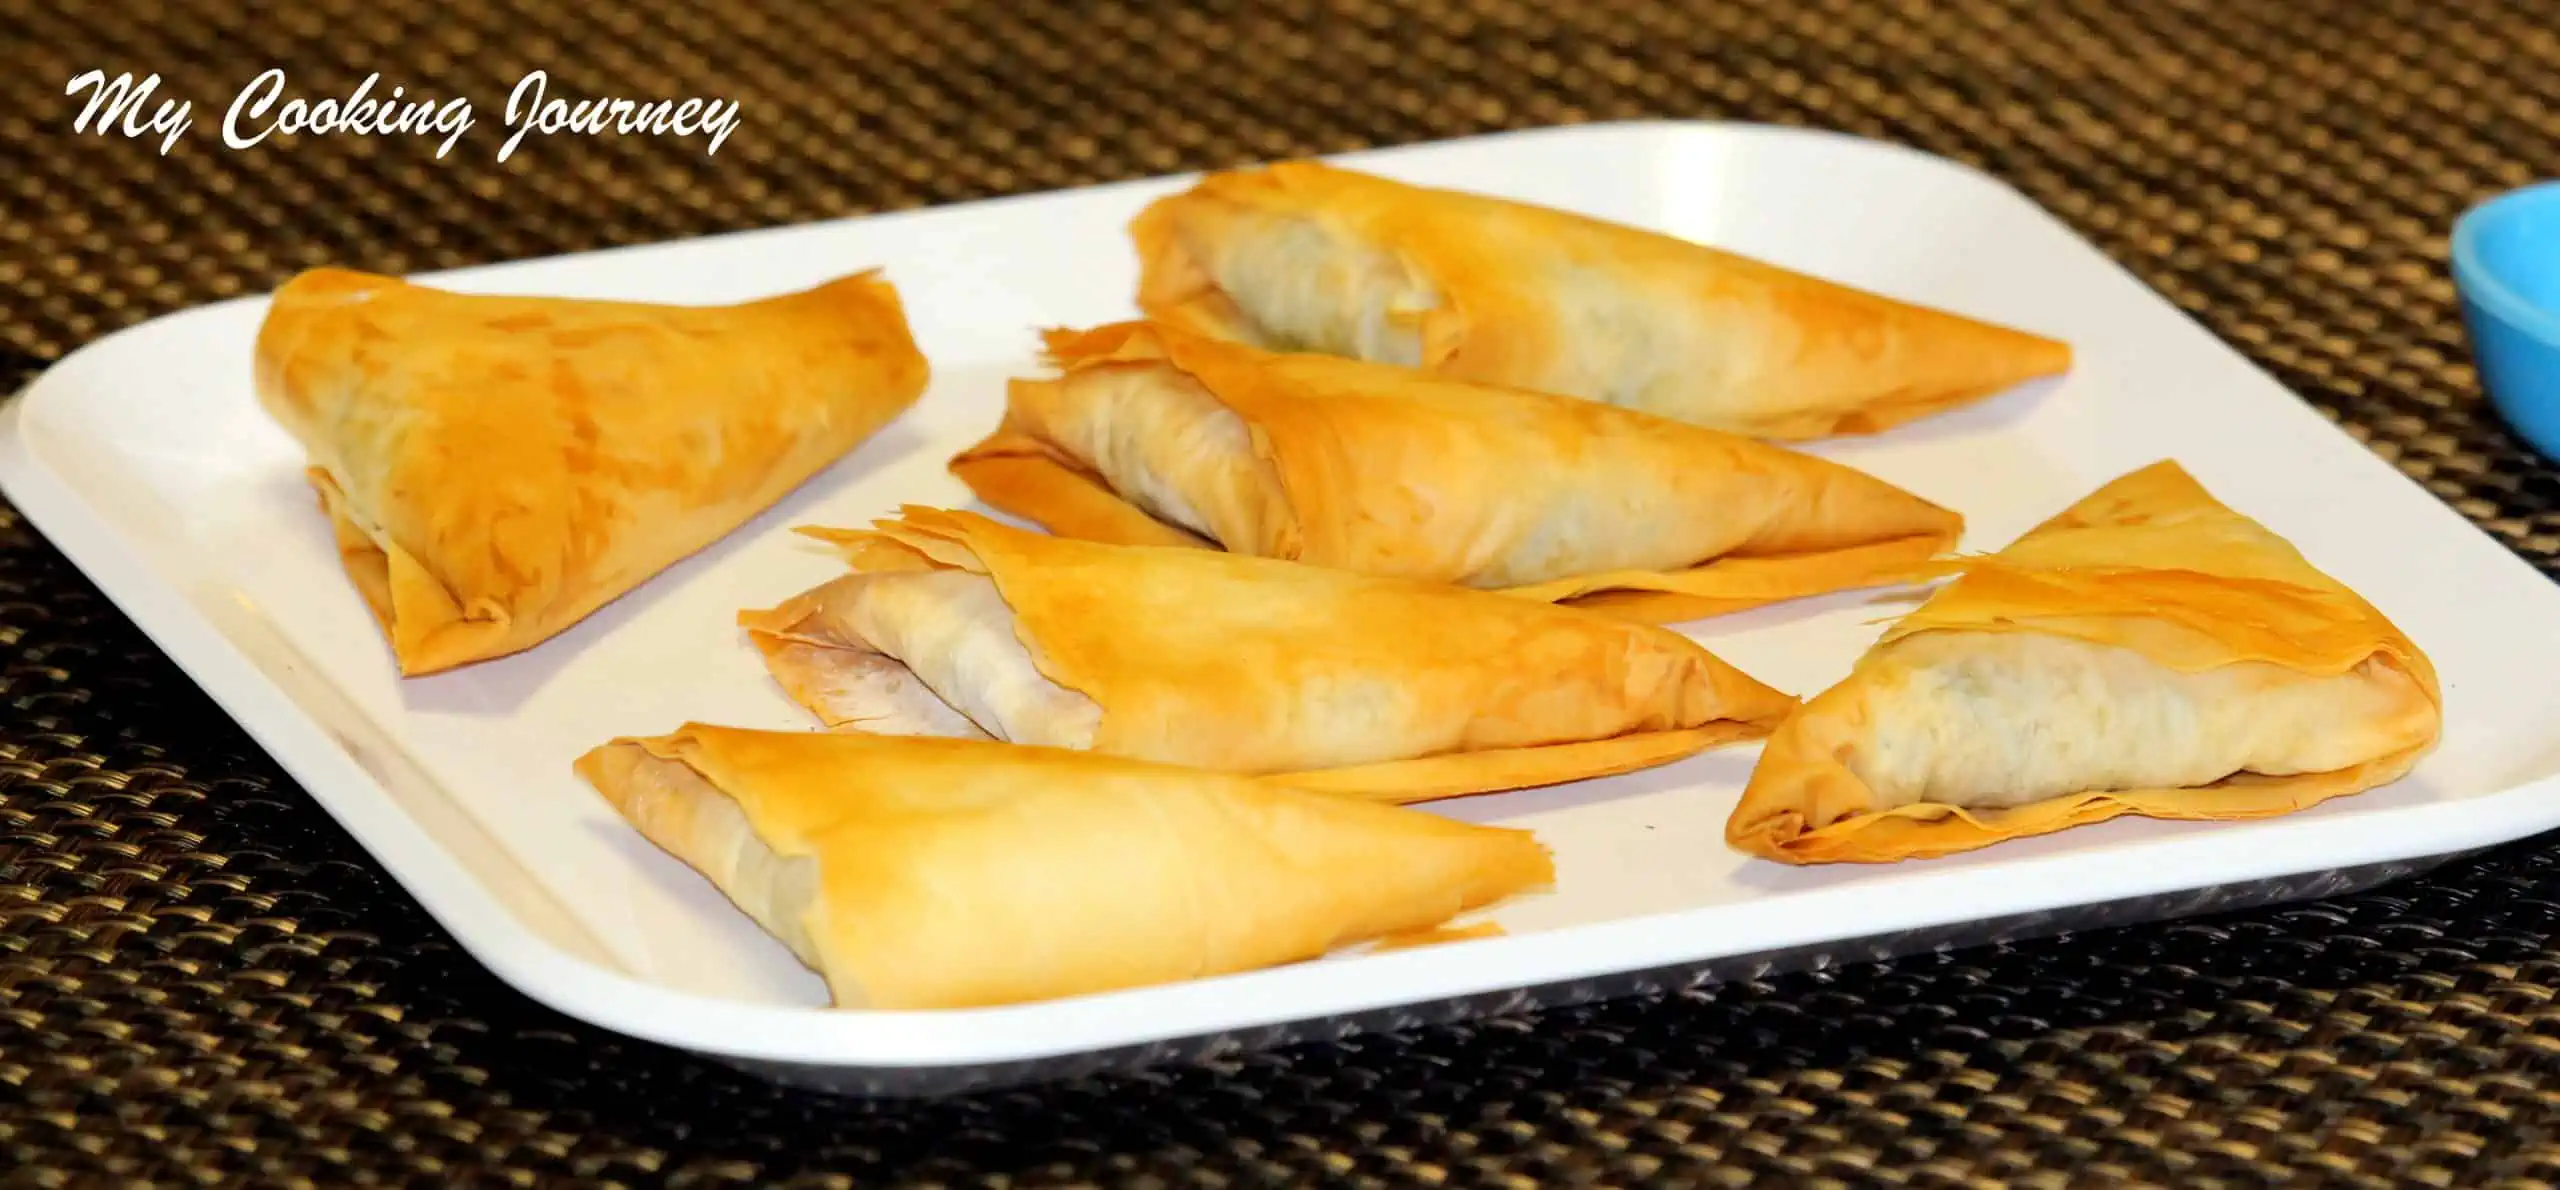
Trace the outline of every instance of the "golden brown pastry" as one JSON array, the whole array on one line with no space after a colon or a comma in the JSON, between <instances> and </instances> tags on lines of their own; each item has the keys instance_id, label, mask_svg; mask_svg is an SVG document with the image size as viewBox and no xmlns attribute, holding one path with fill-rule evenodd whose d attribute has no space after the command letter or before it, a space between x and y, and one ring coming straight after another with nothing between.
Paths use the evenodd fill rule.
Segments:
<instances>
[{"instance_id":1,"label":"golden brown pastry","mask_svg":"<svg viewBox=\"0 0 2560 1190\"><path fill-rule=\"evenodd\" d=\"M1946 564L1963 574L1893 626L1844 681L1808 702L1771 737L1726 831L1736 849L1789 863L1876 862L1941 855L2129 814L2178 819L2234 820L2278 815L2397 780L2439 737L2442 697L2429 659L2376 609L2302 558L2289 543L2218 502L2174 463L2162 462L2114 481L1995 555Z\"/></svg>"},{"instance_id":2,"label":"golden brown pastry","mask_svg":"<svg viewBox=\"0 0 2560 1190\"><path fill-rule=\"evenodd\" d=\"M892 1010L960 1008L1052 999L1230 973L1310 959L1351 944L1430 929L1465 911L1553 882L1549 854L1528 831L1469 825L1421 811L1292 789L1265 781L1076 752L975 741L847 733L769 732L691 725L663 737L618 740L585 754L576 767L646 838L695 869L827 981L838 1007Z\"/></svg>"},{"instance_id":3,"label":"golden brown pastry","mask_svg":"<svg viewBox=\"0 0 2560 1190\"><path fill-rule=\"evenodd\" d=\"M920 397L928 376L893 288L871 272L801 292L722 308L460 294L339 269L304 272L276 294L256 343L256 387L261 404L302 446L349 575L384 629L403 674L415 676L513 652L541 642L739 526L867 438Z\"/></svg>"},{"instance_id":4,"label":"golden brown pastry","mask_svg":"<svg viewBox=\"0 0 2560 1190\"><path fill-rule=\"evenodd\" d=\"M1101 545L1025 532L967 513L912 507L871 531L810 530L846 546L855 571L771 609L741 614L782 688L827 723L877 732L985 737L1279 778L1296 787L1405 801L1541 785L1651 767L1730 740L1760 737L1796 704L1669 630L1498 595L1200 550Z\"/></svg>"},{"instance_id":5,"label":"golden brown pastry","mask_svg":"<svg viewBox=\"0 0 2560 1190\"><path fill-rule=\"evenodd\" d=\"M1211 174L1190 190L1152 203L1131 225L1142 268L1138 304L1151 320L1281 351L1312 351L1421 368L1448 378L1583 397L1729 432L1786 440L1874 431L1980 399L2023 381L2067 370L2072 351L2062 342L1878 296L1687 241L1537 206L1411 185L1308 161Z\"/></svg>"},{"instance_id":6,"label":"golden brown pastry","mask_svg":"<svg viewBox=\"0 0 2560 1190\"><path fill-rule=\"evenodd\" d=\"M1494 589L1531 599L1592 601L1625 618L1667 622L1899 579L1958 540L1962 517L1850 467L1751 440L1571 398L1436 379L1414 371L1322 355L1278 355L1141 322L1047 335L1058 378L1014 381L1003 427L953 461L952 470L986 502L1064 535L1122 544L1208 546L1356 572Z\"/></svg>"}]
</instances>

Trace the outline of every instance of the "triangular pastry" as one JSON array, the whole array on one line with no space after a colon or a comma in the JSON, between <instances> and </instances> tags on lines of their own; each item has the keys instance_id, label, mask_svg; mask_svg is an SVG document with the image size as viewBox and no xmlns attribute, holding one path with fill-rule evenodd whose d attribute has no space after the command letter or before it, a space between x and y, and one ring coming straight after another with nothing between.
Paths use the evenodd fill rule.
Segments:
<instances>
[{"instance_id":1,"label":"triangular pastry","mask_svg":"<svg viewBox=\"0 0 2560 1190\"><path fill-rule=\"evenodd\" d=\"M540 643L733 530L865 440L920 397L928 376L893 287L867 272L802 292L718 308L460 293L345 270L319 269L300 275L276 294L255 346L258 400L300 444L348 574L385 632L401 672L412 677L514 652Z\"/></svg>"},{"instance_id":2,"label":"triangular pastry","mask_svg":"<svg viewBox=\"0 0 2560 1190\"><path fill-rule=\"evenodd\" d=\"M575 767L646 838L696 870L828 983L838 1007L890 1010L967 1008L1077 996L1305 961L1362 941L1422 935L1462 912L1553 883L1552 860L1532 834L1239 777L1074 752L980 741L689 725L667 736L618 740L588 752Z\"/></svg>"},{"instance_id":3,"label":"triangular pastry","mask_svg":"<svg viewBox=\"0 0 2560 1190\"><path fill-rule=\"evenodd\" d=\"M1137 302L1148 317L1185 329L1285 351L1313 351L1420 368L1452 379L1552 392L1635 409L1715 429L1782 440L1871 432L1955 407L2071 366L2068 344L1837 284L1689 241L1534 205L1414 185L1310 161L1210 174L1190 190L1155 201L1131 225L1143 272Z\"/></svg>"},{"instance_id":4,"label":"triangular pastry","mask_svg":"<svg viewBox=\"0 0 2560 1190\"><path fill-rule=\"evenodd\" d=\"M1649 767L1728 741L1759 737L1796 704L1672 631L1602 615L1436 584L1379 578L1196 549L1114 546L1029 533L968 513L914 507L868 531L807 530L843 545L856 572L742 619L784 690L829 725L907 734L980 736L1242 773L1276 774L1296 786L1403 801L1556 783Z\"/></svg>"},{"instance_id":5,"label":"triangular pastry","mask_svg":"<svg viewBox=\"0 0 2560 1190\"><path fill-rule=\"evenodd\" d=\"M1280 355L1139 322L1047 335L1056 378L1014 381L1003 426L953 461L951 470L989 504L1066 535L1122 544L1193 545L1365 573L1493 589L1532 599L1592 601L1621 616L1664 623L1905 578L1913 565L1951 548L1962 532L1962 516L1853 468L1764 443L1573 398L1438 379L1407 369L1316 354Z\"/></svg>"},{"instance_id":6,"label":"triangular pastry","mask_svg":"<svg viewBox=\"0 0 2560 1190\"><path fill-rule=\"evenodd\" d=\"M2115 480L1995 555L1946 564L1962 575L1892 626L1843 681L1804 704L1769 740L1726 831L1736 849L1783 862L1884 861L1941 855L2126 815L2217 820L2274 816L2388 783L2408 772L2441 732L2441 692L2430 660L2381 613L2259 524L2219 503L2175 463L2162 462Z\"/></svg>"}]
</instances>

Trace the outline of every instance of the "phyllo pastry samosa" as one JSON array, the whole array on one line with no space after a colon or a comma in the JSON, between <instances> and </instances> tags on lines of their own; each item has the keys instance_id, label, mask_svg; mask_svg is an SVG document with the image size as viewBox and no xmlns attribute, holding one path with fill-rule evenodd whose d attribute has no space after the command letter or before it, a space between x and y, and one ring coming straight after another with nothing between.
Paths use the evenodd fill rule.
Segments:
<instances>
[{"instance_id":1,"label":"phyllo pastry samosa","mask_svg":"<svg viewBox=\"0 0 2560 1190\"><path fill-rule=\"evenodd\" d=\"M1621 616L1665 622L1894 580L1956 543L1960 515L1852 468L1764 443L1573 398L1438 379L1412 370L1316 354L1276 354L1144 323L1121 323L1086 332L1051 331L1046 341L1056 378L1014 381L1003 426L953 461L952 470L986 502L1068 536L1125 544L1195 545L1364 573L1484 588L1547 601L1589 598Z\"/></svg>"},{"instance_id":2,"label":"phyllo pastry samosa","mask_svg":"<svg viewBox=\"0 0 2560 1190\"><path fill-rule=\"evenodd\" d=\"M1449 378L1567 394L1741 434L1785 440L1877 431L2068 369L2072 352L2065 343L1866 292L1688 241L1534 205L1412 185L1308 161L1212 174L1188 191L1153 202L1131 225L1142 271L1137 303L1149 318L1193 331L1286 351L1313 351L1420 368Z\"/></svg>"},{"instance_id":3,"label":"phyllo pastry samosa","mask_svg":"<svg viewBox=\"0 0 2560 1190\"><path fill-rule=\"evenodd\" d=\"M867 531L807 530L843 545L856 572L742 619L784 690L829 725L892 733L977 736L1279 778L1298 787L1402 802L1547 784L1651 767L1723 742L1762 736L1796 704L1670 630L1499 595L1194 549L1112 546L1029 533L971 514L912 507Z\"/></svg>"},{"instance_id":4,"label":"phyllo pastry samosa","mask_svg":"<svg viewBox=\"0 0 2560 1190\"><path fill-rule=\"evenodd\" d=\"M277 292L255 346L255 382L260 403L300 444L348 574L385 632L402 673L416 676L514 652L540 643L741 525L867 438L920 397L928 376L894 289L873 273L858 274L794 294L722 307L460 294L342 269L307 271Z\"/></svg>"},{"instance_id":5,"label":"phyllo pastry samosa","mask_svg":"<svg viewBox=\"0 0 2560 1190\"><path fill-rule=\"evenodd\" d=\"M691 725L659 738L618 740L585 754L576 767L647 839L689 865L827 981L838 1007L888 1010L965 1008L1066 997L1230 973L1319 957L1342 946L1428 930L1463 912L1553 883L1552 859L1530 832L1460 823L1428 812L1309 792L1254 779L1084 753L965 740L814 732L769 732Z\"/></svg>"},{"instance_id":6,"label":"phyllo pastry samosa","mask_svg":"<svg viewBox=\"0 0 2560 1190\"><path fill-rule=\"evenodd\" d=\"M2181 468L2165 461L2116 480L1993 556L1948 563L1963 574L1889 629L1843 682L1811 700L1771 737L1726 832L1740 851L1789 863L1874 862L1941 855L2130 814L2176 819L2235 820L2277 815L2397 780L2436 742L2441 726L2441 693L2427 657L2374 607L2306 561L2288 542L2215 500Z\"/></svg>"}]
</instances>

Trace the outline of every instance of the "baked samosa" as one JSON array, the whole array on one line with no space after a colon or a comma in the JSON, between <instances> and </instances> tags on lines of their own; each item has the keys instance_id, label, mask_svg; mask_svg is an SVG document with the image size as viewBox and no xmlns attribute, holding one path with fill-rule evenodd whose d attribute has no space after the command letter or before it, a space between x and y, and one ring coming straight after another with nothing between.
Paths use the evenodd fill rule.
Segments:
<instances>
[{"instance_id":1,"label":"baked samosa","mask_svg":"<svg viewBox=\"0 0 2560 1190\"><path fill-rule=\"evenodd\" d=\"M2021 382L2067 370L2072 352L2066 343L1869 293L1684 240L1539 206L1408 184L1308 161L1210 174L1190 190L1151 203L1131 226L1142 269L1137 302L1147 317L1176 327L1282 351L1312 351L1421 368L1452 379L1551 392L1617 405L1728 432L1782 440L1872 432L1981 399Z\"/></svg>"},{"instance_id":2,"label":"baked samosa","mask_svg":"<svg viewBox=\"0 0 2560 1190\"><path fill-rule=\"evenodd\" d=\"M1793 863L1876 862L1941 855L2130 814L2173 819L2235 820L2279 815L2397 780L2435 743L2441 728L2441 690L2428 657L2374 607L2308 562L2287 541L2218 502L2177 464L2162 462L2117 479L1995 555L1947 563L1962 574L1890 628L1845 680L1811 700L1771 737L1726 830L1729 844L1752 855Z\"/></svg>"},{"instance_id":3,"label":"baked samosa","mask_svg":"<svg viewBox=\"0 0 2560 1190\"><path fill-rule=\"evenodd\" d=\"M827 724L887 733L977 736L1278 778L1297 787L1403 802L1548 784L1652 767L1723 742L1761 736L1797 704L1670 630L1494 594L1193 549L1111 546L1030 533L967 513L912 507L867 531L806 530L843 545L856 572L742 619L783 689Z\"/></svg>"},{"instance_id":4,"label":"baked samosa","mask_svg":"<svg viewBox=\"0 0 2560 1190\"><path fill-rule=\"evenodd\" d=\"M1342 946L1425 931L1461 913L1553 882L1551 857L1528 831L1465 824L1423 811L1289 789L1272 782L1083 753L976 741L847 733L773 732L690 725L664 737L618 740L584 754L575 767L643 836L697 871L826 981L838 1007L886 1010L952 1009L1044 1000L1231 973L1319 957Z\"/></svg>"},{"instance_id":5,"label":"baked samosa","mask_svg":"<svg viewBox=\"0 0 2560 1190\"><path fill-rule=\"evenodd\" d=\"M1956 543L1961 516L1850 467L1766 444L1586 401L1439 379L1407 369L1315 354L1276 354L1144 323L1121 323L1086 332L1050 331L1045 342L1058 377L1012 383L1005 421L992 437L954 458L951 469L985 502L1066 535L1120 544L1193 545L1364 573L1491 589L1545 601L1590 600L1621 616L1663 623L1893 580Z\"/></svg>"},{"instance_id":6,"label":"baked samosa","mask_svg":"<svg viewBox=\"0 0 2560 1190\"><path fill-rule=\"evenodd\" d=\"M386 634L401 672L412 677L511 653L540 643L741 525L869 437L920 397L928 376L893 287L871 272L797 293L723 307L461 294L343 269L304 272L276 293L255 345L255 385L262 406L301 446L349 576Z\"/></svg>"}]
</instances>

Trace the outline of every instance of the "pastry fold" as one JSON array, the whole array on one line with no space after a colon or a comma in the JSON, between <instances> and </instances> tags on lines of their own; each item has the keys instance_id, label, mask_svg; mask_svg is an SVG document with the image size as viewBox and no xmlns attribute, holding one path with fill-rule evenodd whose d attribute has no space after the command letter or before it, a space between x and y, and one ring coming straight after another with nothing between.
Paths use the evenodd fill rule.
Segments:
<instances>
[{"instance_id":1,"label":"pastry fold","mask_svg":"<svg viewBox=\"0 0 2560 1190\"><path fill-rule=\"evenodd\" d=\"M1121 544L1203 546L1357 572L1492 589L1542 601L1590 600L1625 618L1669 622L1900 579L1959 539L1961 516L1850 467L1767 444L1587 401L1444 380L1406 369L1323 355L1277 354L1145 323L1120 323L1085 332L1051 331L1045 341L1057 377L1012 382L1005 421L991 437L957 456L950 469L986 503L1070 536Z\"/></svg>"},{"instance_id":2,"label":"pastry fold","mask_svg":"<svg viewBox=\"0 0 2560 1190\"><path fill-rule=\"evenodd\" d=\"M586 753L575 767L646 838L696 870L826 980L838 1007L891 1010L964 1008L1051 999L1231 973L1319 957L1341 946L1438 927L1457 914L1553 882L1549 853L1528 831L1463 824L1431 813L1296 790L1264 781L1083 753L964 740L809 732L765 732L691 724L663 737L617 740Z\"/></svg>"},{"instance_id":3,"label":"pastry fold","mask_svg":"<svg viewBox=\"0 0 2560 1190\"><path fill-rule=\"evenodd\" d=\"M1672 631L1601 615L1446 586L1373 577L1202 550L1104 545L1025 532L970 513L912 507L868 531L803 530L844 546L855 573L741 618L783 690L829 725L886 733L975 736L1254 775L1339 794L1404 802L1548 784L1652 767L1728 741L1760 737L1797 704Z\"/></svg>"},{"instance_id":4,"label":"pastry fold","mask_svg":"<svg viewBox=\"0 0 2560 1190\"><path fill-rule=\"evenodd\" d=\"M1995 555L1945 563L1960 576L1890 628L1842 682L1809 701L1771 736L1726 830L1729 843L1745 853L1792 863L1877 862L1942 855L2130 814L2173 819L2235 820L2279 815L2397 780L2433 745L2441 731L2441 689L2428 657L2375 608L2304 559L2288 542L2217 501L2179 466L2163 461L2112 482Z\"/></svg>"},{"instance_id":5,"label":"pastry fold","mask_svg":"<svg viewBox=\"0 0 2560 1190\"><path fill-rule=\"evenodd\" d=\"M893 287L869 272L800 292L721 308L460 294L347 270L306 271L277 293L255 344L255 383L261 406L299 442L348 574L384 631L404 675L431 673L535 646L738 527L870 436L920 397L928 376Z\"/></svg>"},{"instance_id":6,"label":"pastry fold","mask_svg":"<svg viewBox=\"0 0 2560 1190\"><path fill-rule=\"evenodd\" d=\"M1719 430L1781 440L1872 432L1981 399L2026 380L2067 370L2072 350L2062 342L1850 288L1689 241L1533 205L1412 185L1309 161L1210 174L1190 190L1153 202L1130 227L1142 268L1137 304L1149 318L1184 329L1284 351L1312 351L1421 368L1452 379L1545 391L1609 403Z\"/></svg>"}]
</instances>

